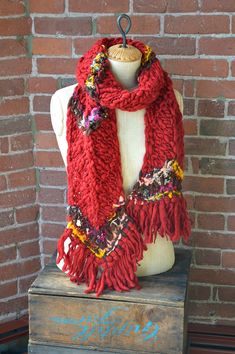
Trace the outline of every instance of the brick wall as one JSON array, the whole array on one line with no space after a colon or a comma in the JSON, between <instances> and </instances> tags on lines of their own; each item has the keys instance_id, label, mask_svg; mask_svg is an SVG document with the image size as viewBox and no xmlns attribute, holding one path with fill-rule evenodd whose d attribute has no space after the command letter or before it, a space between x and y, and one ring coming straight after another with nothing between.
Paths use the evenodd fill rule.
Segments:
<instances>
[{"instance_id":1,"label":"brick wall","mask_svg":"<svg viewBox=\"0 0 235 354\"><path fill-rule=\"evenodd\" d=\"M0 11L0 51L1 55L0 70L0 197L0 291L0 321L6 321L22 315L27 311L27 291L30 283L41 266L39 251L38 226L37 222L38 208L36 202L36 178L33 154L32 120L30 113L30 102L28 94L28 77L31 72L32 61L29 53L31 28L31 20L22 1L11 1L1 0Z\"/></svg>"},{"instance_id":2,"label":"brick wall","mask_svg":"<svg viewBox=\"0 0 235 354\"><path fill-rule=\"evenodd\" d=\"M175 86L184 96L184 116L186 156L186 175L184 187L193 224L191 243L193 250L193 259L189 292L190 302L189 313L191 322L235 325L235 198L235 164L234 160L235 146L235 123L233 119L235 112L235 62L233 58L235 54L235 0L118 0L95 1L79 0L29 0L27 9L32 21L31 35L28 39L28 50L32 55L32 72L23 91L12 94L26 102L29 97L30 112L33 116L34 153L38 184L37 201L39 208L39 229L42 265L46 262L56 246L56 242L65 225L66 175L50 122L49 109L51 95L56 89L74 83L74 72L77 58L91 46L95 38L118 34L114 15L123 12L130 14L132 19L131 37L140 39L153 47L165 68L172 76ZM26 71L14 73L15 66L9 70L11 75L15 75L26 83L27 72L25 61L31 63L24 51L10 55L23 56L17 59L17 69ZM3 106L8 114L16 114L16 109L23 109L24 104ZM18 26L19 36L25 36L25 23L30 19L18 18L22 23ZM21 1L15 1L14 9L20 8ZM0 69L6 77L5 67L1 65ZM15 33L1 34L15 37ZM18 11L17 18L22 15ZM12 2L4 1L7 5ZM12 228L8 225L7 230Z\"/></svg>"}]
</instances>

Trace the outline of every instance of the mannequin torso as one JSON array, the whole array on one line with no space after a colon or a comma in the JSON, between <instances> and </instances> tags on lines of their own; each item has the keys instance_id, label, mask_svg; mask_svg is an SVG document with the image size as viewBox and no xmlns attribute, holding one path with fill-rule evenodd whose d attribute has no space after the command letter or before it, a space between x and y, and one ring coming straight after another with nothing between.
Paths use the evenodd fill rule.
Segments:
<instances>
[{"instance_id":1,"label":"mannequin torso","mask_svg":"<svg viewBox=\"0 0 235 354\"><path fill-rule=\"evenodd\" d=\"M123 188L126 195L130 193L134 184L138 178L141 168L145 152L144 117L145 111L144 109L133 112L127 112L116 109L117 126L122 168L123 184ZM173 265L175 260L173 243L168 238L157 235L156 242L148 245L148 250L144 252L144 257L138 268L137 275L144 276L162 273L170 269ZM51 100L51 116L52 124L65 165L67 165L66 159L67 153L66 130L66 119L68 102L76 85L73 85L56 91ZM117 80L127 89L132 89L137 85L136 78L136 73L140 65L140 60L125 62L116 61L110 59L111 69ZM182 112L182 96L175 90L177 100Z\"/></svg>"}]
</instances>

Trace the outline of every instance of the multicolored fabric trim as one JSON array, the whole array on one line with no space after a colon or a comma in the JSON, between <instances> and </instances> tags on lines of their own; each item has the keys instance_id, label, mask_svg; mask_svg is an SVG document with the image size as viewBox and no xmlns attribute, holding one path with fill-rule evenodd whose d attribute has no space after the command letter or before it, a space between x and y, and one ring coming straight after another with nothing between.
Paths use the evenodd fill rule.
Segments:
<instances>
[{"instance_id":1,"label":"multicolored fabric trim","mask_svg":"<svg viewBox=\"0 0 235 354\"><path fill-rule=\"evenodd\" d=\"M124 198L121 196L118 204L113 205L114 210L113 214L107 222L103 225L101 229L97 230L91 226L89 222L83 215L78 206L68 206L69 221L67 228L72 230L72 235L79 238L79 240L83 243L99 258L103 258L111 253L118 245L120 239L125 236L125 229L128 228L128 223L133 220L126 214L125 208L126 204ZM143 205L146 202L155 202L166 197L170 198L181 195L181 182L183 178L183 172L176 160L167 160L162 168L156 168L139 178L126 202L128 203L128 199L140 200Z\"/></svg>"}]
</instances>

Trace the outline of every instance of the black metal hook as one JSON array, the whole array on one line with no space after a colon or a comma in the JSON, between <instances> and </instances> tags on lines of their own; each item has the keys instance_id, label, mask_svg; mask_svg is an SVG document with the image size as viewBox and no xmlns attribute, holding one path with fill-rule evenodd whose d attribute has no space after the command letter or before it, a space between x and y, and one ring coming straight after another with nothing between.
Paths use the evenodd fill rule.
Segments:
<instances>
[{"instance_id":1,"label":"black metal hook","mask_svg":"<svg viewBox=\"0 0 235 354\"><path fill-rule=\"evenodd\" d=\"M122 36L123 40L123 42L122 47L127 48L126 40L126 36L128 33L130 29L132 24L131 21L130 17L126 14L121 14L117 19L117 25ZM125 32L122 26L121 25L121 21L124 17L127 21L127 26L125 30Z\"/></svg>"}]
</instances>

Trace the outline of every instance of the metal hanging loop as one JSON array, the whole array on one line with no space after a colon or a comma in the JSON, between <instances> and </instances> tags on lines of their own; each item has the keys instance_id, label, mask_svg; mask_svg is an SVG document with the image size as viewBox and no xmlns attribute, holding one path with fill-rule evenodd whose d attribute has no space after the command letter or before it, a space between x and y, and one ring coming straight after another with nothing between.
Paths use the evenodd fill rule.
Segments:
<instances>
[{"instance_id":1,"label":"metal hanging loop","mask_svg":"<svg viewBox=\"0 0 235 354\"><path fill-rule=\"evenodd\" d=\"M121 14L117 19L117 25L120 32L122 36L123 40L123 42L122 47L127 48L126 40L126 36L130 30L132 24L131 21L130 17L126 14ZM125 31L121 25L122 18L127 20L127 25Z\"/></svg>"}]
</instances>

